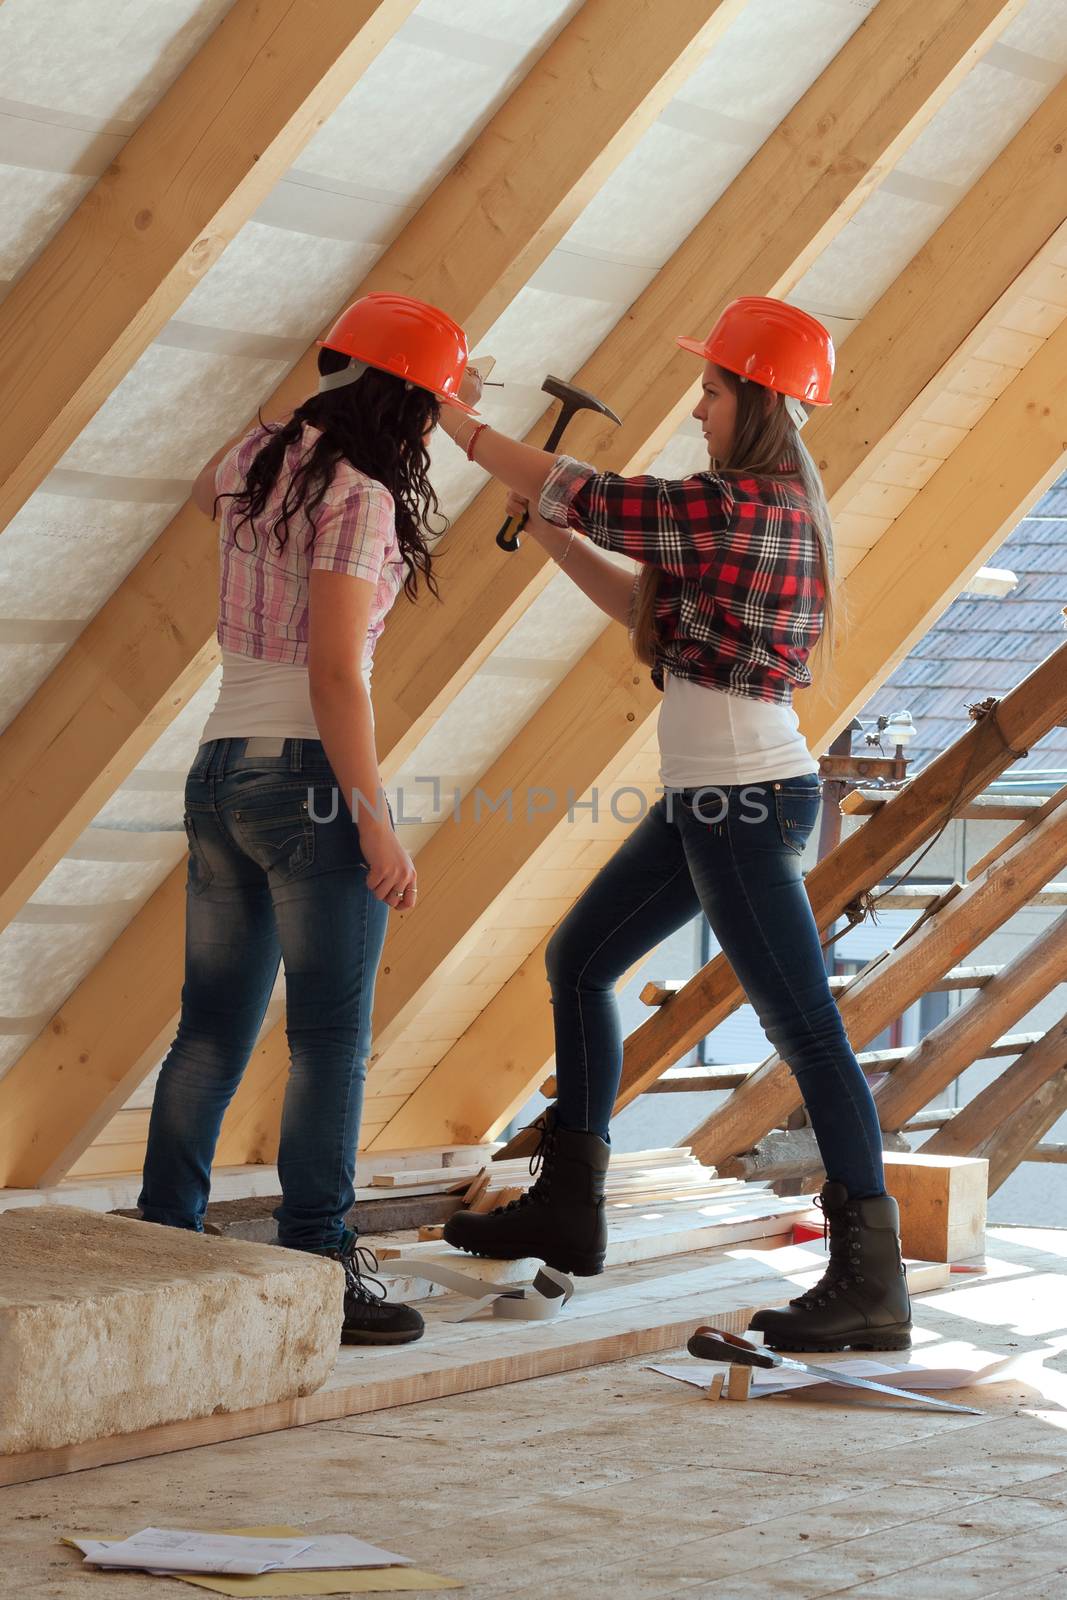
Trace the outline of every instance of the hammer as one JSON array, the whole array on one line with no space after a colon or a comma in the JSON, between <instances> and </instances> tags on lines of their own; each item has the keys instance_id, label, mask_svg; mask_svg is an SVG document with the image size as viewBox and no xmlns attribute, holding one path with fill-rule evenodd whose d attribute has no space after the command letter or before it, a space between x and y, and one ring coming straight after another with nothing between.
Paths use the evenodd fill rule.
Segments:
<instances>
[{"instance_id":1,"label":"hammer","mask_svg":"<svg viewBox=\"0 0 1067 1600\"><path fill-rule=\"evenodd\" d=\"M618 425L622 421L611 408L586 391L574 385L549 375L545 379L541 387L544 392L561 401L562 409L552 429L544 447L547 452L555 451L573 415L581 409L589 409L605 415ZM496 542L500 548L513 553L519 548L518 534L522 532L527 523L528 514L524 514L514 534L509 533L513 519L509 517L503 524L496 537Z\"/></svg>"}]
</instances>

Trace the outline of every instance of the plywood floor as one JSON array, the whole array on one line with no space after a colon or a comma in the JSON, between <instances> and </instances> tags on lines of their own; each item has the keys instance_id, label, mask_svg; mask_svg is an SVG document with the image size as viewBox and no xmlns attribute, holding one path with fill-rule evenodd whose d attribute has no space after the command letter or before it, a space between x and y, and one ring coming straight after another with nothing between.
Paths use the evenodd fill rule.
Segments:
<instances>
[{"instance_id":1,"label":"plywood floor","mask_svg":"<svg viewBox=\"0 0 1067 1600\"><path fill-rule=\"evenodd\" d=\"M465 1581L468 1600L700 1596L705 1600L765 1600L846 1595L852 1600L1062 1600L1067 1593L1067 1231L994 1230L995 1274L922 1298L918 1319L924 1340L969 1340L992 1352L1042 1352L1046 1367L1039 1379L973 1391L983 1418L784 1399L712 1406L697 1393L645 1371L644 1358L115 1466L0 1490L4 1594L29 1599L139 1600L192 1593L149 1577L85 1575L56 1537L68 1529L130 1531L154 1521L222 1527L276 1521L363 1534Z\"/></svg>"}]
</instances>

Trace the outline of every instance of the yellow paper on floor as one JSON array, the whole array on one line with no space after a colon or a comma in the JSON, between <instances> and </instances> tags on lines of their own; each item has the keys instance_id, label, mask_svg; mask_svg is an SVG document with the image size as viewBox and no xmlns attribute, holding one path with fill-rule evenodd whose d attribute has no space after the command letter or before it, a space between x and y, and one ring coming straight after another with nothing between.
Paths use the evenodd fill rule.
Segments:
<instances>
[{"instance_id":1,"label":"yellow paper on floor","mask_svg":"<svg viewBox=\"0 0 1067 1600\"><path fill-rule=\"evenodd\" d=\"M282 1597L425 1592L463 1587L461 1581L438 1574L408 1567L392 1567L293 1573L271 1573L255 1576L226 1577L173 1574L174 1581L183 1581L224 1595ZM306 1531L290 1525L233 1528L213 1531L255 1537L298 1537ZM80 1537L116 1541L127 1536L82 1533ZM62 1542L72 1544L71 1538L64 1537Z\"/></svg>"}]
</instances>

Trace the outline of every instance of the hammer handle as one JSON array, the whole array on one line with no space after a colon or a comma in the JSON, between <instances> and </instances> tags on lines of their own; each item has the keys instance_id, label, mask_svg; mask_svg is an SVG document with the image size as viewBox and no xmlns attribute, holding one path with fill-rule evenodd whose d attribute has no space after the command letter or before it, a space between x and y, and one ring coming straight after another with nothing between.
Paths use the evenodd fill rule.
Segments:
<instances>
[{"instance_id":1,"label":"hammer handle","mask_svg":"<svg viewBox=\"0 0 1067 1600\"><path fill-rule=\"evenodd\" d=\"M496 542L499 547L509 552L516 552L520 546L518 536L525 528L528 521L528 513L524 513L514 533L509 533L514 519L509 517L503 524L496 537ZM558 445L565 429L574 413L573 409L564 407L552 429L544 447L546 452L552 452Z\"/></svg>"}]
</instances>

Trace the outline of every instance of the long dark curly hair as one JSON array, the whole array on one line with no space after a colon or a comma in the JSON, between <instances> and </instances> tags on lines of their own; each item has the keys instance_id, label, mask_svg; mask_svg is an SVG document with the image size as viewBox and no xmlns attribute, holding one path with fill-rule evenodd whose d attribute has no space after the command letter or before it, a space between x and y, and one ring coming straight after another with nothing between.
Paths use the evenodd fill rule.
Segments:
<instances>
[{"instance_id":1,"label":"long dark curly hair","mask_svg":"<svg viewBox=\"0 0 1067 1600\"><path fill-rule=\"evenodd\" d=\"M440 403L428 390L407 387L405 381L377 368L368 368L356 382L309 397L284 423L270 425L259 419L270 435L248 469L244 489L231 496L239 513L231 527L236 544L238 530L246 524L251 527L255 550L256 525L282 470L288 448L299 439L305 422L322 431L288 482L278 517L265 534L277 538L279 553L288 542L291 518L308 527L307 549L315 539L314 514L328 490L337 462L342 459L385 486L394 499L397 537L407 570L403 588L411 601L416 599L420 571L431 593L440 600L427 539L448 527L427 475L430 463L423 434L439 420ZM318 353L318 372L324 376L347 367L350 358L324 346ZM431 527L431 518L440 518L441 527Z\"/></svg>"}]
</instances>

